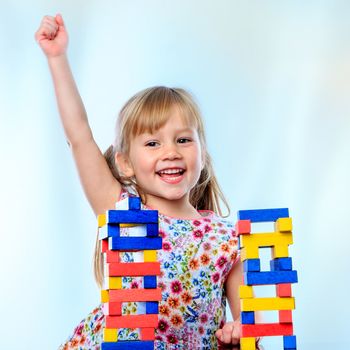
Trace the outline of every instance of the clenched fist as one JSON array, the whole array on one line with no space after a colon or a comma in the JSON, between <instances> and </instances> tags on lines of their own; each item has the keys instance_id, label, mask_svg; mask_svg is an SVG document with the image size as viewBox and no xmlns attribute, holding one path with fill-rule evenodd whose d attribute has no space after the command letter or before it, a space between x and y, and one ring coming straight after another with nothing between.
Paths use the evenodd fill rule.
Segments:
<instances>
[{"instance_id":1,"label":"clenched fist","mask_svg":"<svg viewBox=\"0 0 350 350\"><path fill-rule=\"evenodd\" d=\"M66 51L68 44L68 35L61 15L57 14L55 17L51 16L44 16L41 23L39 28L35 34L35 39L44 52L47 57L52 57L61 55L66 53Z\"/></svg>"},{"instance_id":2,"label":"clenched fist","mask_svg":"<svg viewBox=\"0 0 350 350\"><path fill-rule=\"evenodd\" d=\"M241 329L239 320L234 322L228 322L224 325L222 329L217 330L215 334L219 341L219 349L226 349L235 348L234 345L238 346L240 342L241 334Z\"/></svg>"}]
</instances>

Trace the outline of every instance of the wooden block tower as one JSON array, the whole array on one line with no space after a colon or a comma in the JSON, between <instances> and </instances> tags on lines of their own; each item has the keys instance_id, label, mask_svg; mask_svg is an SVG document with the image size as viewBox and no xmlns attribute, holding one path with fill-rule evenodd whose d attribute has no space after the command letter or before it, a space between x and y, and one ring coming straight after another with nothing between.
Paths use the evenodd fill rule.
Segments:
<instances>
[{"instance_id":1,"label":"wooden block tower","mask_svg":"<svg viewBox=\"0 0 350 350\"><path fill-rule=\"evenodd\" d=\"M292 232L292 220L289 216L289 212L287 208L275 209L243 210L238 212L238 220L236 226L236 232L239 237L241 260L243 264L243 283L240 288L242 336L240 344L242 350L256 350L256 337L273 336L283 336L283 350L296 350L296 337L293 333L292 311L295 307L295 302L292 296L291 284L297 282L297 272L292 269L292 261L288 253L288 246L293 243ZM255 323L255 311L268 311L277 310L279 314L279 323ZM277 296L265 298L254 298L253 286L259 285L275 285ZM270 271L261 271L259 248L271 248ZM255 233L251 232L252 223L259 223L262 222L274 222L274 232L264 233Z\"/></svg>"},{"instance_id":2,"label":"wooden block tower","mask_svg":"<svg viewBox=\"0 0 350 350\"><path fill-rule=\"evenodd\" d=\"M158 302L162 299L161 289L157 287L157 277L160 273L160 264L157 260L156 250L162 248L162 238L158 236L158 212L154 210L141 210L140 197L129 197L116 204L116 210L108 210L105 214L98 216L99 235L104 261L105 284L101 294L101 299L106 320L105 327L103 331L103 341L101 345L101 350L110 350L133 349L154 350L155 329L158 325ZM145 310L143 314L123 315L123 303L129 302L145 302ZM140 340L118 340L118 330L123 328L140 329ZM122 281L123 277L131 278L137 276L143 278L143 288L123 288ZM143 257L141 262L122 262L121 254L127 252L141 254ZM126 228L127 235L121 235L122 228Z\"/></svg>"}]
</instances>

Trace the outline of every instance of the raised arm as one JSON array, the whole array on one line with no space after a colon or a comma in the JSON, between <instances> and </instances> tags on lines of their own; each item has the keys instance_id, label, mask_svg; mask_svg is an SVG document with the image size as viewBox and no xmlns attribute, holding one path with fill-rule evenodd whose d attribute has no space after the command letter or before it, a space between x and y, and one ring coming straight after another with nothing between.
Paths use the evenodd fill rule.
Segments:
<instances>
[{"instance_id":1,"label":"raised arm","mask_svg":"<svg viewBox=\"0 0 350 350\"><path fill-rule=\"evenodd\" d=\"M68 42L68 35L61 15L56 15L55 17L49 16L44 17L38 30L35 35L36 40L47 57L50 70L54 85L60 117L65 133L67 141L71 149L77 167L80 180L87 198L93 210L96 215L105 212L105 210L113 208L116 201L119 197L121 186L119 182L114 178L104 157L94 140L88 121L87 115L72 74L66 53Z\"/></svg>"}]
</instances>

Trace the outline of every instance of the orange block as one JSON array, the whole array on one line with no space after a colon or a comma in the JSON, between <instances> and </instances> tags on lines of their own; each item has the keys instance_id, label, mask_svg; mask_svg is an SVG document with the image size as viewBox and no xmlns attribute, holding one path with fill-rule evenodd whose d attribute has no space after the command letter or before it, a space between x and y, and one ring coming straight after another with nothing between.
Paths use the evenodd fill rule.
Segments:
<instances>
[{"instance_id":1,"label":"orange block","mask_svg":"<svg viewBox=\"0 0 350 350\"><path fill-rule=\"evenodd\" d=\"M290 310L279 310L279 323L291 323L293 322L292 317L292 311Z\"/></svg>"},{"instance_id":2,"label":"orange block","mask_svg":"<svg viewBox=\"0 0 350 350\"><path fill-rule=\"evenodd\" d=\"M249 324L241 325L242 335L242 337L253 337L268 336L289 335L293 335L293 324L291 323L282 323L284 324L276 323L273 323L269 324Z\"/></svg>"},{"instance_id":3,"label":"orange block","mask_svg":"<svg viewBox=\"0 0 350 350\"><path fill-rule=\"evenodd\" d=\"M101 252L104 253L108 251L108 239L103 239L101 242Z\"/></svg>"},{"instance_id":4,"label":"orange block","mask_svg":"<svg viewBox=\"0 0 350 350\"><path fill-rule=\"evenodd\" d=\"M107 265L106 272L107 276L149 276L160 275L160 262L137 262L135 263L108 263Z\"/></svg>"},{"instance_id":5,"label":"orange block","mask_svg":"<svg viewBox=\"0 0 350 350\"><path fill-rule=\"evenodd\" d=\"M282 284L277 284L276 287L276 295L279 297L291 297L292 295L292 288L290 283L284 283Z\"/></svg>"},{"instance_id":6,"label":"orange block","mask_svg":"<svg viewBox=\"0 0 350 350\"><path fill-rule=\"evenodd\" d=\"M118 316L122 315L122 303L120 302L106 302L108 303L104 303L102 307L104 315L109 315Z\"/></svg>"},{"instance_id":7,"label":"orange block","mask_svg":"<svg viewBox=\"0 0 350 350\"><path fill-rule=\"evenodd\" d=\"M141 328L141 340L144 341L148 340L153 341L155 340L155 329L153 328Z\"/></svg>"},{"instance_id":8,"label":"orange block","mask_svg":"<svg viewBox=\"0 0 350 350\"><path fill-rule=\"evenodd\" d=\"M162 299L161 288L157 288L155 289L127 289L109 290L109 301L116 302L131 302L136 301L134 302L153 301L159 301Z\"/></svg>"},{"instance_id":9,"label":"orange block","mask_svg":"<svg viewBox=\"0 0 350 350\"><path fill-rule=\"evenodd\" d=\"M120 258L119 251L115 251L107 250L105 253L106 262L109 263L116 263L120 262Z\"/></svg>"},{"instance_id":10,"label":"orange block","mask_svg":"<svg viewBox=\"0 0 350 350\"><path fill-rule=\"evenodd\" d=\"M136 315L114 316L106 316L106 328L147 328L154 327L154 328L158 326L158 314L149 314L147 315Z\"/></svg>"}]
</instances>

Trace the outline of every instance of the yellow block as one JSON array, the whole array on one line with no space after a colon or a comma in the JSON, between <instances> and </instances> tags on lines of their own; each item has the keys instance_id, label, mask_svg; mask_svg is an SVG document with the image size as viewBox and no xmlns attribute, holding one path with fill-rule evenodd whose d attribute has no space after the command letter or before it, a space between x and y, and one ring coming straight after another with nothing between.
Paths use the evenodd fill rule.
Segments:
<instances>
[{"instance_id":1,"label":"yellow block","mask_svg":"<svg viewBox=\"0 0 350 350\"><path fill-rule=\"evenodd\" d=\"M295 309L295 301L293 297L289 298L284 298L286 297L280 298L255 298L241 299L241 311L259 311L282 310L291 310Z\"/></svg>"},{"instance_id":2,"label":"yellow block","mask_svg":"<svg viewBox=\"0 0 350 350\"><path fill-rule=\"evenodd\" d=\"M293 244L293 238L291 233L285 233L276 232L272 233L262 233L246 235L240 235L240 241L241 247L246 247L247 249L259 247L272 247L278 245L288 245Z\"/></svg>"},{"instance_id":3,"label":"yellow block","mask_svg":"<svg viewBox=\"0 0 350 350\"><path fill-rule=\"evenodd\" d=\"M256 348L256 342L254 337L247 337L245 338L241 338L240 341L240 349L243 350L255 350Z\"/></svg>"},{"instance_id":4,"label":"yellow block","mask_svg":"<svg viewBox=\"0 0 350 350\"><path fill-rule=\"evenodd\" d=\"M275 223L275 230L279 232L291 232L293 227L292 222L292 218L279 218Z\"/></svg>"},{"instance_id":5,"label":"yellow block","mask_svg":"<svg viewBox=\"0 0 350 350\"><path fill-rule=\"evenodd\" d=\"M103 303L105 303L109 302L109 291L107 290L101 290L101 302Z\"/></svg>"},{"instance_id":6,"label":"yellow block","mask_svg":"<svg viewBox=\"0 0 350 350\"><path fill-rule=\"evenodd\" d=\"M108 289L122 289L122 277L109 277L108 280Z\"/></svg>"},{"instance_id":7,"label":"yellow block","mask_svg":"<svg viewBox=\"0 0 350 350\"><path fill-rule=\"evenodd\" d=\"M106 342L116 342L118 339L118 329L114 329L104 328L103 331L103 341Z\"/></svg>"},{"instance_id":8,"label":"yellow block","mask_svg":"<svg viewBox=\"0 0 350 350\"><path fill-rule=\"evenodd\" d=\"M289 257L288 245L277 245L272 248L272 257L273 259L278 258Z\"/></svg>"},{"instance_id":9,"label":"yellow block","mask_svg":"<svg viewBox=\"0 0 350 350\"><path fill-rule=\"evenodd\" d=\"M131 227L140 226L140 224L134 224L122 223L121 222L120 227Z\"/></svg>"},{"instance_id":10,"label":"yellow block","mask_svg":"<svg viewBox=\"0 0 350 350\"><path fill-rule=\"evenodd\" d=\"M145 250L144 253L144 262L156 262L157 260L157 251L155 250Z\"/></svg>"},{"instance_id":11,"label":"yellow block","mask_svg":"<svg viewBox=\"0 0 350 350\"><path fill-rule=\"evenodd\" d=\"M106 214L101 214L99 215L98 216L98 227L102 227L102 226L106 225Z\"/></svg>"},{"instance_id":12,"label":"yellow block","mask_svg":"<svg viewBox=\"0 0 350 350\"><path fill-rule=\"evenodd\" d=\"M240 252L241 260L242 262L248 259L258 259L259 257L259 251L258 247L250 247L249 250L244 247L242 247Z\"/></svg>"},{"instance_id":13,"label":"yellow block","mask_svg":"<svg viewBox=\"0 0 350 350\"><path fill-rule=\"evenodd\" d=\"M246 298L254 298L253 289L253 287L252 286L240 285L239 288L239 296L241 299Z\"/></svg>"}]
</instances>

